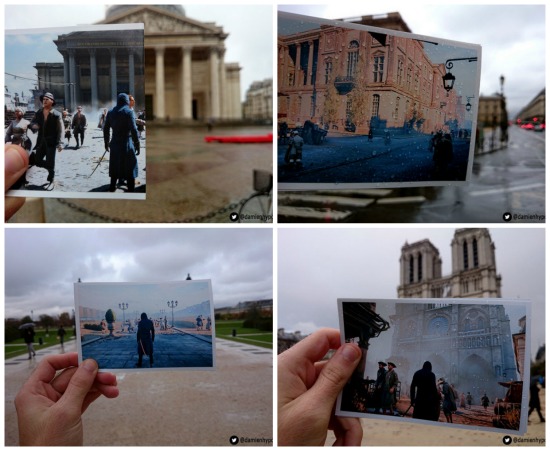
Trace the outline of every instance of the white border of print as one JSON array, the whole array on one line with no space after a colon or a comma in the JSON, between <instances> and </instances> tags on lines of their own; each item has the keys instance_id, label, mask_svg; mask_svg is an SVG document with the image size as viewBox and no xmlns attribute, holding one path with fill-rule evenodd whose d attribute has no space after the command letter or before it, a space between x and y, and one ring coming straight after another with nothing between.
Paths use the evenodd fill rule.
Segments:
<instances>
[{"instance_id":1,"label":"white border of print","mask_svg":"<svg viewBox=\"0 0 550 451\"><path fill-rule=\"evenodd\" d=\"M74 283L75 308L76 342L79 364L83 361L81 327L80 326L80 310L82 294L81 290L85 290L86 286L96 285L112 286L116 289L122 290L126 287L141 287L150 286L159 290L173 285L173 290L184 290L193 285L202 284L207 284L206 288L202 290L208 298L210 311L210 315L212 323L211 330L211 338L212 366L202 367L154 367L150 368L146 365L142 368L112 368L100 367L99 371L114 372L137 372L193 370L211 371L216 369L215 323L214 314L214 308L211 279L205 279L201 280L193 280L166 282L92 282L88 283L80 282ZM133 307L131 310L138 309L140 315L146 307ZM144 363L148 364L148 359L144 358ZM84 306L93 308L93 306L88 305ZM185 309L185 304L180 306ZM171 316L167 312L166 317ZM117 306L119 301L115 301ZM121 297L120 302L124 301ZM162 299L163 302L169 301Z\"/></svg>"},{"instance_id":2,"label":"white border of print","mask_svg":"<svg viewBox=\"0 0 550 451\"><path fill-rule=\"evenodd\" d=\"M459 424L438 422L402 417L383 416L379 414L361 413L341 410L342 397L343 393L339 394L336 405L336 415L348 417L373 418L394 421L402 421L425 425L457 428L461 429L474 430L521 435L525 434L527 430L527 425L529 402L530 365L531 325L531 302L527 300L484 298L438 298L422 299L414 298L386 299L338 298L338 309L341 343L345 344L345 327L342 307L344 302L363 303L423 304L434 303L472 305L485 305L520 306L525 309L526 323L526 328L524 365L523 384L520 425L518 430L508 429L503 429L495 427L471 426ZM391 340L392 336L382 338ZM380 340L379 336L373 340Z\"/></svg>"},{"instance_id":3,"label":"white border of print","mask_svg":"<svg viewBox=\"0 0 550 451\"><path fill-rule=\"evenodd\" d=\"M41 198L60 198L83 199L111 199L142 200L146 200L146 192L100 192L78 191L62 191L54 189L51 191L29 190L23 189L11 189L6 192L6 196L18 197ZM5 36L18 36L48 34L64 34L73 32L90 31L105 31L114 30L118 31L133 30L144 30L144 24L140 23L134 24L112 24L82 25L67 27L36 28L24 29L8 29L4 31ZM144 157L146 157L146 141L141 148ZM93 124L96 119L95 117L88 122ZM114 99L111 107L116 105L116 99ZM108 179L103 185L109 184ZM44 173L44 182L46 178L46 173ZM144 165L147 158L144 158ZM60 158L56 154L56 158Z\"/></svg>"},{"instance_id":4,"label":"white border of print","mask_svg":"<svg viewBox=\"0 0 550 451\"><path fill-rule=\"evenodd\" d=\"M292 19L309 23L315 23L321 25L328 25L343 28L369 31L411 39L420 40L473 50L477 53L476 75L473 83L476 88L472 94L476 97L471 101L472 107L470 113L472 117L472 130L476 130L479 102L479 91L481 76L482 50L480 45L421 35L368 26L346 22L319 18L286 12L278 11L278 18ZM278 182L278 189L282 191L289 190L350 189L381 188L414 187L464 185L470 182L472 172L475 148L475 134L471 135L470 146L466 172L464 180L450 181L428 181L394 182L390 181L386 182L347 183L343 180L331 182L310 183L290 182Z\"/></svg>"}]
</instances>

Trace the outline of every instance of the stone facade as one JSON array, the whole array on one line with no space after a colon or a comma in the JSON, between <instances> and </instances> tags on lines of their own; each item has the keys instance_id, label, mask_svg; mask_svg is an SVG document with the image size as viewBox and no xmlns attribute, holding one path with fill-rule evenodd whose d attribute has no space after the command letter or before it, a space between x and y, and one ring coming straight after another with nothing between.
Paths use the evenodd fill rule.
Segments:
<instances>
[{"instance_id":1,"label":"stone facade","mask_svg":"<svg viewBox=\"0 0 550 451\"><path fill-rule=\"evenodd\" d=\"M466 120L465 100L453 89L447 94L443 87L442 77L446 72L444 64L435 64L430 61L423 42L414 39L360 30L324 25L311 30L278 37L278 120L299 125L308 120L327 126L332 130L345 131L352 122L357 133L367 133L371 127L374 131L386 128L409 128L427 133L441 129L472 127Z\"/></svg>"},{"instance_id":2,"label":"stone facade","mask_svg":"<svg viewBox=\"0 0 550 451\"><path fill-rule=\"evenodd\" d=\"M242 118L240 98L240 67L235 63L226 64L224 59L226 34L221 27L211 23L203 23L187 17L183 8L172 5L117 5L108 9L104 24L145 23L145 100L148 117L154 117L158 119L205 120L237 120Z\"/></svg>"},{"instance_id":3,"label":"stone facade","mask_svg":"<svg viewBox=\"0 0 550 451\"><path fill-rule=\"evenodd\" d=\"M273 88L272 79L266 79L266 80L254 82L247 91L246 98L243 109L243 114L245 119L256 121L272 121L272 111Z\"/></svg>"},{"instance_id":4,"label":"stone facade","mask_svg":"<svg viewBox=\"0 0 550 451\"><path fill-rule=\"evenodd\" d=\"M442 277L440 253L429 240L403 245L401 259L401 277L398 292L400 298L440 298L432 303L399 303L392 321L394 332L392 346L392 358L399 361L399 373L403 381L410 381L415 371L422 367L423 361L430 360L436 375L443 376L461 392L471 392L477 401L485 393L492 399L503 394L494 381L516 380L518 376L509 320L503 305L446 303L444 298L500 298L501 277L496 273L495 248L487 229L459 229L455 233L452 243L452 275Z\"/></svg>"}]
</instances>

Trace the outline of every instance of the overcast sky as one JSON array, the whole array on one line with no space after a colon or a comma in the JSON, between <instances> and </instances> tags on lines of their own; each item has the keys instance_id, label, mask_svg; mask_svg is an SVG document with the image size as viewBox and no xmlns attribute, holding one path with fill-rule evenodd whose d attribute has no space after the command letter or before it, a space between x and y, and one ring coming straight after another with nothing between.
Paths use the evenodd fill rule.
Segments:
<instances>
[{"instance_id":1,"label":"overcast sky","mask_svg":"<svg viewBox=\"0 0 550 451\"><path fill-rule=\"evenodd\" d=\"M282 228L278 232L278 327L290 331L312 332L320 327L339 327L337 305L337 298L396 299L400 275L399 261L402 245L428 239L438 248L442 261L443 276L451 274L451 244L455 229L439 228L422 229L416 228L361 229L357 228L336 229ZM536 350L545 340L545 246L543 229L522 229L501 228L489 230L496 248L497 271L502 277L502 298L529 299L533 302L533 330L532 349Z\"/></svg>"},{"instance_id":2,"label":"overcast sky","mask_svg":"<svg viewBox=\"0 0 550 451\"><path fill-rule=\"evenodd\" d=\"M34 228L14 229L5 230L5 317L20 318L34 311L33 319L37 319L42 314L56 315L62 312L72 313L74 306L74 282L81 278L82 282L169 282L185 280L189 272L193 280L211 279L214 307L234 305L241 301L268 299L273 298L272 229L230 229L224 228L194 229L136 229L72 228L52 229Z\"/></svg>"},{"instance_id":3,"label":"overcast sky","mask_svg":"<svg viewBox=\"0 0 550 451\"><path fill-rule=\"evenodd\" d=\"M218 1L215 6L204 4L182 5L188 18L204 22L213 22L217 25L223 27L224 32L230 34L225 42L226 51L225 58L226 63L237 62L242 68L241 73L241 100L245 99L245 93L253 82L273 77L273 5L269 3L261 5L254 4L242 5L234 5L229 2ZM92 24L105 19L106 6L101 4L96 5L74 2L70 5L5 5L5 29L24 28L36 28L73 26L81 24ZM10 79L6 76L6 83L9 87ZM12 93L16 90L10 89Z\"/></svg>"},{"instance_id":4,"label":"overcast sky","mask_svg":"<svg viewBox=\"0 0 550 451\"><path fill-rule=\"evenodd\" d=\"M546 77L545 72L545 5L462 5L441 3L437 5L423 2L353 2L331 1L324 5L279 5L279 10L329 19L339 19L381 14L398 11L413 33L481 45L482 51L481 94L490 95L500 91L500 75L505 76L504 91L507 101L508 112L511 117L532 100L545 86Z\"/></svg>"}]
</instances>

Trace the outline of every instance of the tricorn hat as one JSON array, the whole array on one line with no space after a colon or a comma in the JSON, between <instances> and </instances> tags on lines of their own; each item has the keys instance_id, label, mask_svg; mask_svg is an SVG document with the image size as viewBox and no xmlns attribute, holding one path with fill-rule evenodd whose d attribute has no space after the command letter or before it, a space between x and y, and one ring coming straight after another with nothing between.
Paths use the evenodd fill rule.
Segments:
<instances>
[{"instance_id":1,"label":"tricorn hat","mask_svg":"<svg viewBox=\"0 0 550 451\"><path fill-rule=\"evenodd\" d=\"M46 92L46 93L40 96L40 101L42 102L44 98L48 98L52 101L54 106L55 106L56 103L54 97L52 93Z\"/></svg>"},{"instance_id":2,"label":"tricorn hat","mask_svg":"<svg viewBox=\"0 0 550 451\"><path fill-rule=\"evenodd\" d=\"M388 365L392 365L394 368L398 366L396 364L392 362L388 362Z\"/></svg>"},{"instance_id":3,"label":"tricorn hat","mask_svg":"<svg viewBox=\"0 0 550 451\"><path fill-rule=\"evenodd\" d=\"M378 361L378 364L384 366L384 367L387 366L385 362L380 361L379 363Z\"/></svg>"}]
</instances>

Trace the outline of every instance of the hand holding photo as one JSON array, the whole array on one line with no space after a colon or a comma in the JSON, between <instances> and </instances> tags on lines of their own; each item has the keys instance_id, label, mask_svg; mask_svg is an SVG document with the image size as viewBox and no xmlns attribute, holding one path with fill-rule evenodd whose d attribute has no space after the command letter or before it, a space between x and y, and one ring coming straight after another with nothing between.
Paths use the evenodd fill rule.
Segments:
<instances>
[{"instance_id":1,"label":"hand holding photo","mask_svg":"<svg viewBox=\"0 0 550 451\"><path fill-rule=\"evenodd\" d=\"M214 312L210 280L189 281L162 283L75 283L75 292L77 331L77 346L80 361L90 358L97 360L100 370L173 369L215 369L214 338Z\"/></svg>"},{"instance_id":2,"label":"hand holding photo","mask_svg":"<svg viewBox=\"0 0 550 451\"><path fill-rule=\"evenodd\" d=\"M525 301L498 299L410 299L386 300L338 299L341 343L356 342L363 351L363 359L337 401L336 415L373 418L383 415L385 419L443 425L469 429L487 429L518 434L526 433L529 402L530 365L529 360L530 328L530 304Z\"/></svg>"}]
</instances>

